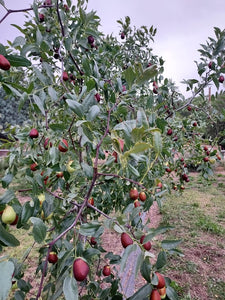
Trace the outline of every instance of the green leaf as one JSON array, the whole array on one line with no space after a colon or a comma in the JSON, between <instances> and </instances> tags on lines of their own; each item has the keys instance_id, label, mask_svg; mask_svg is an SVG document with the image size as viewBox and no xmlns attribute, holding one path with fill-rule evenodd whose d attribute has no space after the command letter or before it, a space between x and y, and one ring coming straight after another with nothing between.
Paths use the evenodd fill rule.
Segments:
<instances>
[{"instance_id":1,"label":"green leaf","mask_svg":"<svg viewBox=\"0 0 225 300\"><path fill-rule=\"evenodd\" d=\"M63 286L63 293L65 297L66 300L72 300L70 299L77 300L78 300L78 288L77 283L74 277L68 276L64 279Z\"/></svg>"},{"instance_id":2,"label":"green leaf","mask_svg":"<svg viewBox=\"0 0 225 300\"><path fill-rule=\"evenodd\" d=\"M171 300L178 300L179 298L177 294L174 289L170 286L168 286L166 287L166 291L167 297Z\"/></svg>"},{"instance_id":3,"label":"green leaf","mask_svg":"<svg viewBox=\"0 0 225 300\"><path fill-rule=\"evenodd\" d=\"M84 71L87 76L91 76L92 74L92 65L91 67L90 59L86 58L83 60L83 67Z\"/></svg>"},{"instance_id":4,"label":"green leaf","mask_svg":"<svg viewBox=\"0 0 225 300\"><path fill-rule=\"evenodd\" d=\"M68 105L72 110L74 112L80 117L84 116L83 115L83 109L82 105L78 102L74 100L67 99L66 101Z\"/></svg>"},{"instance_id":5,"label":"green leaf","mask_svg":"<svg viewBox=\"0 0 225 300\"><path fill-rule=\"evenodd\" d=\"M99 250L95 248L89 248L83 252L83 257L88 260L92 258L92 257L96 255L100 255L101 254L100 250Z\"/></svg>"},{"instance_id":6,"label":"green leaf","mask_svg":"<svg viewBox=\"0 0 225 300\"><path fill-rule=\"evenodd\" d=\"M11 247L15 247L20 245L20 242L11 234L5 229L1 223L0 224L0 241L4 243L7 246Z\"/></svg>"},{"instance_id":7,"label":"green leaf","mask_svg":"<svg viewBox=\"0 0 225 300\"><path fill-rule=\"evenodd\" d=\"M133 245L130 245L126 247L124 252L122 256L120 267L120 272L124 272L123 271L126 265L127 260L128 260L131 253L131 252L136 251L137 247L137 245L135 244L131 244Z\"/></svg>"},{"instance_id":8,"label":"green leaf","mask_svg":"<svg viewBox=\"0 0 225 300\"><path fill-rule=\"evenodd\" d=\"M43 101L41 100L42 99L37 96L37 95L33 95L33 98L35 103L38 107L42 114L45 116L45 112L44 105Z\"/></svg>"},{"instance_id":9,"label":"green leaf","mask_svg":"<svg viewBox=\"0 0 225 300\"><path fill-rule=\"evenodd\" d=\"M52 124L49 124L49 127L54 131L63 131L67 129L67 124L63 123L59 124L60 123L56 123Z\"/></svg>"},{"instance_id":10,"label":"green leaf","mask_svg":"<svg viewBox=\"0 0 225 300\"><path fill-rule=\"evenodd\" d=\"M128 168L131 173L137 177L141 176L140 175L139 171L133 166L130 164L128 164Z\"/></svg>"},{"instance_id":11,"label":"green leaf","mask_svg":"<svg viewBox=\"0 0 225 300\"><path fill-rule=\"evenodd\" d=\"M42 243L44 240L45 239L47 230L46 226L41 219L35 217L31 217L30 219L33 224L33 229L32 234L33 232L34 240L38 243Z\"/></svg>"},{"instance_id":12,"label":"green leaf","mask_svg":"<svg viewBox=\"0 0 225 300\"><path fill-rule=\"evenodd\" d=\"M94 235L96 232L101 226L102 225L97 222L93 221L94 222L84 223L80 226L79 234L80 233L81 235L88 236L94 236Z\"/></svg>"},{"instance_id":13,"label":"green leaf","mask_svg":"<svg viewBox=\"0 0 225 300\"><path fill-rule=\"evenodd\" d=\"M93 105L90 109L88 113L87 119L88 121L92 121L97 117L100 112L100 109L98 105Z\"/></svg>"},{"instance_id":14,"label":"green leaf","mask_svg":"<svg viewBox=\"0 0 225 300\"><path fill-rule=\"evenodd\" d=\"M143 277L144 277L146 281L150 283L151 281L150 274L151 276L151 271L152 267L149 261L149 258L145 258L145 260L143 262L140 270Z\"/></svg>"},{"instance_id":15,"label":"green leaf","mask_svg":"<svg viewBox=\"0 0 225 300\"><path fill-rule=\"evenodd\" d=\"M5 57L7 54L7 53L3 44L0 43L0 54L4 55Z\"/></svg>"},{"instance_id":16,"label":"green leaf","mask_svg":"<svg viewBox=\"0 0 225 300\"><path fill-rule=\"evenodd\" d=\"M9 261L3 261L1 262L0 263L0 288L0 300L4 300L8 299L8 295L12 285L12 279L14 270L14 266L13 262Z\"/></svg>"},{"instance_id":17,"label":"green leaf","mask_svg":"<svg viewBox=\"0 0 225 300\"><path fill-rule=\"evenodd\" d=\"M127 299L128 300L149 300L149 296L151 292L152 288L150 284L145 284L147 285L142 286L137 292Z\"/></svg>"},{"instance_id":18,"label":"green leaf","mask_svg":"<svg viewBox=\"0 0 225 300\"><path fill-rule=\"evenodd\" d=\"M33 67L33 70L37 77L44 86L45 86L47 81L46 76L45 76L35 67Z\"/></svg>"},{"instance_id":19,"label":"green leaf","mask_svg":"<svg viewBox=\"0 0 225 300\"><path fill-rule=\"evenodd\" d=\"M157 75L157 66L155 65L153 65L148 68L146 68L136 81L137 84L140 85L144 84L145 83L155 76Z\"/></svg>"},{"instance_id":20,"label":"green leaf","mask_svg":"<svg viewBox=\"0 0 225 300\"><path fill-rule=\"evenodd\" d=\"M20 92L14 88L11 84L6 84L5 82L3 83L2 81L2 86L7 88L8 89L14 94L18 97L21 98L22 96Z\"/></svg>"},{"instance_id":21,"label":"green leaf","mask_svg":"<svg viewBox=\"0 0 225 300\"><path fill-rule=\"evenodd\" d=\"M181 240L163 240L161 243L162 248L166 250L169 250L174 249L183 241Z\"/></svg>"},{"instance_id":22,"label":"green leaf","mask_svg":"<svg viewBox=\"0 0 225 300\"><path fill-rule=\"evenodd\" d=\"M144 127L139 127L141 128L135 128L133 129L131 134L132 138L132 139L134 142L138 142L141 141L144 135L145 131Z\"/></svg>"},{"instance_id":23,"label":"green leaf","mask_svg":"<svg viewBox=\"0 0 225 300\"><path fill-rule=\"evenodd\" d=\"M164 265L165 267L165 265L167 261L167 257L165 251L161 251L158 255L156 264L156 268L159 269L161 269Z\"/></svg>"},{"instance_id":24,"label":"green leaf","mask_svg":"<svg viewBox=\"0 0 225 300\"><path fill-rule=\"evenodd\" d=\"M26 202L23 207L22 209L21 216L20 215L21 222L22 224L27 222L32 215L33 215L34 207L31 207L30 202Z\"/></svg>"},{"instance_id":25,"label":"green leaf","mask_svg":"<svg viewBox=\"0 0 225 300\"><path fill-rule=\"evenodd\" d=\"M137 142L134 146L134 147L124 153L124 156L127 157L131 154L133 154L143 152L151 148L151 145L149 143L141 142Z\"/></svg>"},{"instance_id":26,"label":"green leaf","mask_svg":"<svg viewBox=\"0 0 225 300\"><path fill-rule=\"evenodd\" d=\"M9 61L11 65L11 66L18 67L27 67L31 66L31 62L29 60L22 56L16 55L7 55L6 57Z\"/></svg>"},{"instance_id":27,"label":"green leaf","mask_svg":"<svg viewBox=\"0 0 225 300\"><path fill-rule=\"evenodd\" d=\"M140 108L137 113L137 127L144 127L145 129L149 127L148 122L148 120L146 116L145 112L143 108Z\"/></svg>"},{"instance_id":28,"label":"green leaf","mask_svg":"<svg viewBox=\"0 0 225 300\"><path fill-rule=\"evenodd\" d=\"M12 190L8 190L1 196L0 197L0 203L2 204L6 204L8 203L15 198L16 198L14 192Z\"/></svg>"},{"instance_id":29,"label":"green leaf","mask_svg":"<svg viewBox=\"0 0 225 300\"><path fill-rule=\"evenodd\" d=\"M84 163L81 163L82 168L85 174L88 178L92 178L93 174L93 167L89 165L88 164L83 162Z\"/></svg>"},{"instance_id":30,"label":"green leaf","mask_svg":"<svg viewBox=\"0 0 225 300\"><path fill-rule=\"evenodd\" d=\"M2 186L3 188L7 188L10 183L11 183L13 178L13 174L6 174L2 179Z\"/></svg>"},{"instance_id":31,"label":"green leaf","mask_svg":"<svg viewBox=\"0 0 225 300\"><path fill-rule=\"evenodd\" d=\"M86 99L84 99L82 104L83 104L84 111L87 112L89 111L90 107L96 104L96 101L94 96L95 94L95 90L93 90L84 98Z\"/></svg>"},{"instance_id":32,"label":"green leaf","mask_svg":"<svg viewBox=\"0 0 225 300\"><path fill-rule=\"evenodd\" d=\"M136 75L132 67L130 65L123 73L124 76L127 83L129 87L130 89L135 80L136 76Z\"/></svg>"},{"instance_id":33,"label":"green leaf","mask_svg":"<svg viewBox=\"0 0 225 300\"><path fill-rule=\"evenodd\" d=\"M49 86L48 89L48 93L50 97L53 101L57 101L58 99L58 95L55 89L51 86Z\"/></svg>"},{"instance_id":34,"label":"green leaf","mask_svg":"<svg viewBox=\"0 0 225 300\"><path fill-rule=\"evenodd\" d=\"M162 152L162 138L161 133L159 129L155 129L154 131L151 131L153 135L153 146L156 153L159 154Z\"/></svg>"}]
</instances>

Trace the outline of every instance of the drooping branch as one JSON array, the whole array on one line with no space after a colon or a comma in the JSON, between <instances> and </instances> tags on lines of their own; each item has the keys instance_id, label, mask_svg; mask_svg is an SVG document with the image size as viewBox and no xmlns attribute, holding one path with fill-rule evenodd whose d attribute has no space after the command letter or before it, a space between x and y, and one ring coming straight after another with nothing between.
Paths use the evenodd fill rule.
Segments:
<instances>
[{"instance_id":1,"label":"drooping branch","mask_svg":"<svg viewBox=\"0 0 225 300\"><path fill-rule=\"evenodd\" d=\"M0 25L10 14L15 13L19 13L23 12L24 13L28 11L32 11L33 9L33 7L21 9L8 9L5 7L4 7L7 11L5 15L4 15L2 19L0 19ZM55 6L53 5L42 5L38 7L38 9L45 8L49 8Z\"/></svg>"}]
</instances>

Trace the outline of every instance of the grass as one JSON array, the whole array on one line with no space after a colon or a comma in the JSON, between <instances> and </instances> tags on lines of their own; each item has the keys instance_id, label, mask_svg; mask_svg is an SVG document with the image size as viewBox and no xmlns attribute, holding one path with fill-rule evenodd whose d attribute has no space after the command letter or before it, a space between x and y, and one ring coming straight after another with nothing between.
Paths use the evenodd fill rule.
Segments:
<instances>
[{"instance_id":1,"label":"grass","mask_svg":"<svg viewBox=\"0 0 225 300\"><path fill-rule=\"evenodd\" d=\"M225 300L225 219L224 196L223 182L218 182L220 179L224 181L224 176L220 176L215 180L206 186L199 185L199 179L192 178L192 182L182 195L171 194L165 202L161 210L162 218L161 225L172 225L176 228L165 238L174 238L183 240L180 249L184 253L184 257L173 256L169 256L168 267L165 272L172 280L174 277L173 285L179 296L179 300L193 300L212 299Z\"/></svg>"}]
</instances>

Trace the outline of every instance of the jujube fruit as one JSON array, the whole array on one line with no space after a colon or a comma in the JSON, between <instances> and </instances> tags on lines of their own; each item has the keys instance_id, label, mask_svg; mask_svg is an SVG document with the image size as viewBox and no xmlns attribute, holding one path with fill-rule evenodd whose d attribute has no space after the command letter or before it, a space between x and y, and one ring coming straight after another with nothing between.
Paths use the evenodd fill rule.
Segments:
<instances>
[{"instance_id":1,"label":"jujube fruit","mask_svg":"<svg viewBox=\"0 0 225 300\"><path fill-rule=\"evenodd\" d=\"M111 269L109 265L105 265L103 268L103 275L105 276L109 276L111 273Z\"/></svg>"},{"instance_id":2,"label":"jujube fruit","mask_svg":"<svg viewBox=\"0 0 225 300\"><path fill-rule=\"evenodd\" d=\"M149 251L151 248L151 242L149 241L143 244L145 237L145 235L142 235L140 239L140 243L142 244L145 249L145 250Z\"/></svg>"},{"instance_id":3,"label":"jujube fruit","mask_svg":"<svg viewBox=\"0 0 225 300\"><path fill-rule=\"evenodd\" d=\"M67 152L68 150L68 144L67 140L63 139L62 138L62 142L61 140L58 146L59 151L62 152Z\"/></svg>"},{"instance_id":4,"label":"jujube fruit","mask_svg":"<svg viewBox=\"0 0 225 300\"><path fill-rule=\"evenodd\" d=\"M1 54L0 55L0 69L5 70L5 71L9 70L11 66L9 61Z\"/></svg>"},{"instance_id":5,"label":"jujube fruit","mask_svg":"<svg viewBox=\"0 0 225 300\"><path fill-rule=\"evenodd\" d=\"M73 271L74 277L77 281L81 281L85 280L89 272L89 267L87 263L81 258L76 258L73 264Z\"/></svg>"},{"instance_id":6,"label":"jujube fruit","mask_svg":"<svg viewBox=\"0 0 225 300\"><path fill-rule=\"evenodd\" d=\"M139 193L139 198L143 203L145 201L147 197L146 196L145 192L143 191Z\"/></svg>"},{"instance_id":7,"label":"jujube fruit","mask_svg":"<svg viewBox=\"0 0 225 300\"><path fill-rule=\"evenodd\" d=\"M7 205L3 211L2 216L2 222L6 224L10 224L14 222L16 220L16 216L17 216L15 211L12 206L8 205Z\"/></svg>"},{"instance_id":8,"label":"jujube fruit","mask_svg":"<svg viewBox=\"0 0 225 300\"><path fill-rule=\"evenodd\" d=\"M36 128L32 128L29 134L29 136L33 139L34 138L38 138L39 134L38 130Z\"/></svg>"},{"instance_id":9,"label":"jujube fruit","mask_svg":"<svg viewBox=\"0 0 225 300\"><path fill-rule=\"evenodd\" d=\"M135 188L134 188L130 190L129 195L132 200L134 200L138 199L139 195L138 190Z\"/></svg>"},{"instance_id":10,"label":"jujube fruit","mask_svg":"<svg viewBox=\"0 0 225 300\"><path fill-rule=\"evenodd\" d=\"M58 257L56 253L57 252L50 252L48 258L48 262L54 264L58 261Z\"/></svg>"},{"instance_id":11,"label":"jujube fruit","mask_svg":"<svg viewBox=\"0 0 225 300\"><path fill-rule=\"evenodd\" d=\"M125 248L130 245L133 244L133 240L131 238L127 233L123 232L121 235L121 242L123 247Z\"/></svg>"},{"instance_id":12,"label":"jujube fruit","mask_svg":"<svg viewBox=\"0 0 225 300\"><path fill-rule=\"evenodd\" d=\"M159 293L157 289L153 289L150 296L150 300L161 300L160 294Z\"/></svg>"},{"instance_id":13,"label":"jujube fruit","mask_svg":"<svg viewBox=\"0 0 225 300\"><path fill-rule=\"evenodd\" d=\"M158 283L156 287L159 289L163 288L165 285L165 280L163 275L157 272L155 274L157 275L158 279Z\"/></svg>"}]
</instances>

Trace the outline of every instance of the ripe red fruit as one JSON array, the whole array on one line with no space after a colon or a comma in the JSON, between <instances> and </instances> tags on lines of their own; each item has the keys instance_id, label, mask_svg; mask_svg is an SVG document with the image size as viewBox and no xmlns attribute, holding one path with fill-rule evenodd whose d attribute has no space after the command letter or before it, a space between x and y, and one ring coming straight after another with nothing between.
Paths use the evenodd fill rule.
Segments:
<instances>
[{"instance_id":1,"label":"ripe red fruit","mask_svg":"<svg viewBox=\"0 0 225 300\"><path fill-rule=\"evenodd\" d=\"M167 135L170 135L168 136L172 135L173 132L171 128L169 130L168 128Z\"/></svg>"},{"instance_id":2,"label":"ripe red fruit","mask_svg":"<svg viewBox=\"0 0 225 300\"><path fill-rule=\"evenodd\" d=\"M81 281L85 280L89 272L89 267L87 263L81 258L76 258L73 264L73 271L74 277L77 281Z\"/></svg>"},{"instance_id":3,"label":"ripe red fruit","mask_svg":"<svg viewBox=\"0 0 225 300\"><path fill-rule=\"evenodd\" d=\"M204 146L204 150L207 151L208 151L208 147L206 146Z\"/></svg>"},{"instance_id":4,"label":"ripe red fruit","mask_svg":"<svg viewBox=\"0 0 225 300\"><path fill-rule=\"evenodd\" d=\"M153 289L150 296L150 300L161 300L160 294L159 293L157 289Z\"/></svg>"},{"instance_id":5,"label":"ripe red fruit","mask_svg":"<svg viewBox=\"0 0 225 300\"><path fill-rule=\"evenodd\" d=\"M193 109L191 108L193 107L189 106L187 107L188 111L191 111Z\"/></svg>"},{"instance_id":6,"label":"ripe red fruit","mask_svg":"<svg viewBox=\"0 0 225 300\"><path fill-rule=\"evenodd\" d=\"M99 102L100 102L101 98L100 94L98 93L96 93L95 96L96 101Z\"/></svg>"},{"instance_id":7,"label":"ripe red fruit","mask_svg":"<svg viewBox=\"0 0 225 300\"><path fill-rule=\"evenodd\" d=\"M118 155L116 151L113 151L112 156L114 156L115 160L115 163L119 162L118 161Z\"/></svg>"},{"instance_id":8,"label":"ripe red fruit","mask_svg":"<svg viewBox=\"0 0 225 300\"><path fill-rule=\"evenodd\" d=\"M95 199L91 198L88 200L88 204L89 203L92 205L94 205L94 200Z\"/></svg>"},{"instance_id":9,"label":"ripe red fruit","mask_svg":"<svg viewBox=\"0 0 225 300\"><path fill-rule=\"evenodd\" d=\"M165 285L165 280L163 275L157 272L155 274L157 275L158 279L158 283L156 287L159 289L163 288Z\"/></svg>"},{"instance_id":10,"label":"ripe red fruit","mask_svg":"<svg viewBox=\"0 0 225 300\"><path fill-rule=\"evenodd\" d=\"M224 77L225 76L221 75L219 77L219 82L222 83L224 82Z\"/></svg>"},{"instance_id":11,"label":"ripe red fruit","mask_svg":"<svg viewBox=\"0 0 225 300\"><path fill-rule=\"evenodd\" d=\"M69 8L67 4L64 4L64 7L65 11L69 11Z\"/></svg>"},{"instance_id":12,"label":"ripe red fruit","mask_svg":"<svg viewBox=\"0 0 225 300\"><path fill-rule=\"evenodd\" d=\"M134 200L138 199L139 195L139 194L136 188L132 188L129 193L130 198L133 200Z\"/></svg>"},{"instance_id":13,"label":"ripe red fruit","mask_svg":"<svg viewBox=\"0 0 225 300\"><path fill-rule=\"evenodd\" d=\"M136 199L134 202L134 207L137 208L135 207L140 207L141 205L139 201L139 200Z\"/></svg>"},{"instance_id":14,"label":"ripe red fruit","mask_svg":"<svg viewBox=\"0 0 225 300\"><path fill-rule=\"evenodd\" d=\"M130 245L133 244L133 240L131 238L127 233L123 232L121 235L121 242L123 247L125 248Z\"/></svg>"},{"instance_id":15,"label":"ripe red fruit","mask_svg":"<svg viewBox=\"0 0 225 300\"><path fill-rule=\"evenodd\" d=\"M168 167L164 170L166 170L166 172L170 173L172 170Z\"/></svg>"},{"instance_id":16,"label":"ripe red fruit","mask_svg":"<svg viewBox=\"0 0 225 300\"><path fill-rule=\"evenodd\" d=\"M203 158L204 162L208 162L209 160L209 158L207 157L205 157Z\"/></svg>"},{"instance_id":17,"label":"ripe red fruit","mask_svg":"<svg viewBox=\"0 0 225 300\"><path fill-rule=\"evenodd\" d=\"M183 162L184 162L184 158L181 158L180 161Z\"/></svg>"},{"instance_id":18,"label":"ripe red fruit","mask_svg":"<svg viewBox=\"0 0 225 300\"><path fill-rule=\"evenodd\" d=\"M123 31L121 34L121 39L124 39L125 37L125 33Z\"/></svg>"},{"instance_id":19,"label":"ripe red fruit","mask_svg":"<svg viewBox=\"0 0 225 300\"><path fill-rule=\"evenodd\" d=\"M143 191L139 193L139 199L144 202L145 201L147 197L144 191Z\"/></svg>"},{"instance_id":20,"label":"ripe red fruit","mask_svg":"<svg viewBox=\"0 0 225 300\"><path fill-rule=\"evenodd\" d=\"M56 173L57 178L62 178L63 177L63 173L64 172L60 171Z\"/></svg>"},{"instance_id":21,"label":"ripe red fruit","mask_svg":"<svg viewBox=\"0 0 225 300\"><path fill-rule=\"evenodd\" d=\"M96 245L97 243L96 239L94 238L96 237L91 237L90 243L92 244L90 245Z\"/></svg>"},{"instance_id":22,"label":"ripe red fruit","mask_svg":"<svg viewBox=\"0 0 225 300\"><path fill-rule=\"evenodd\" d=\"M103 275L105 276L109 276L111 273L111 269L109 265L105 265L103 268Z\"/></svg>"},{"instance_id":23,"label":"ripe red fruit","mask_svg":"<svg viewBox=\"0 0 225 300\"><path fill-rule=\"evenodd\" d=\"M12 225L16 225L18 222L18 218L19 218L17 214L15 220L11 223L9 224Z\"/></svg>"},{"instance_id":24,"label":"ripe red fruit","mask_svg":"<svg viewBox=\"0 0 225 300\"><path fill-rule=\"evenodd\" d=\"M37 165L38 167L37 163L32 163L30 166L31 171L36 171L37 169Z\"/></svg>"},{"instance_id":25,"label":"ripe red fruit","mask_svg":"<svg viewBox=\"0 0 225 300\"><path fill-rule=\"evenodd\" d=\"M208 64L208 66L211 70L212 68L213 62L211 60Z\"/></svg>"},{"instance_id":26,"label":"ripe red fruit","mask_svg":"<svg viewBox=\"0 0 225 300\"><path fill-rule=\"evenodd\" d=\"M39 17L39 21L40 23L44 22L45 17L43 13L42 15L40 12Z\"/></svg>"},{"instance_id":27,"label":"ripe red fruit","mask_svg":"<svg viewBox=\"0 0 225 300\"><path fill-rule=\"evenodd\" d=\"M94 38L91 34L89 37L88 35L88 42L91 46L94 42Z\"/></svg>"},{"instance_id":28,"label":"ripe red fruit","mask_svg":"<svg viewBox=\"0 0 225 300\"><path fill-rule=\"evenodd\" d=\"M69 79L68 73L65 71L64 70L63 75L62 77L64 81L68 81Z\"/></svg>"},{"instance_id":29,"label":"ripe red fruit","mask_svg":"<svg viewBox=\"0 0 225 300\"><path fill-rule=\"evenodd\" d=\"M197 126L197 122L194 122L193 125L195 128Z\"/></svg>"},{"instance_id":30,"label":"ripe red fruit","mask_svg":"<svg viewBox=\"0 0 225 300\"><path fill-rule=\"evenodd\" d=\"M0 54L0 69L5 70L9 70L11 66L10 63L4 56Z\"/></svg>"},{"instance_id":31,"label":"ripe red fruit","mask_svg":"<svg viewBox=\"0 0 225 300\"><path fill-rule=\"evenodd\" d=\"M156 94L158 94L158 90L155 86L153 89L153 93Z\"/></svg>"},{"instance_id":32,"label":"ripe red fruit","mask_svg":"<svg viewBox=\"0 0 225 300\"><path fill-rule=\"evenodd\" d=\"M33 140L33 138L37 138L39 135L38 131L36 130L38 129L32 128L29 134L29 135Z\"/></svg>"},{"instance_id":33,"label":"ripe red fruit","mask_svg":"<svg viewBox=\"0 0 225 300\"><path fill-rule=\"evenodd\" d=\"M189 179L187 175L188 174L182 174L182 179L187 182L189 181Z\"/></svg>"},{"instance_id":34,"label":"ripe red fruit","mask_svg":"<svg viewBox=\"0 0 225 300\"><path fill-rule=\"evenodd\" d=\"M149 251L151 248L151 242L149 241L143 244L143 243L145 236L146 235L142 235L140 239L140 243L144 245L142 246L146 249L145 250Z\"/></svg>"},{"instance_id":35,"label":"ripe red fruit","mask_svg":"<svg viewBox=\"0 0 225 300\"><path fill-rule=\"evenodd\" d=\"M68 142L64 139L62 139L62 142L61 140L58 146L59 151L62 152L67 152L68 150Z\"/></svg>"},{"instance_id":36,"label":"ripe red fruit","mask_svg":"<svg viewBox=\"0 0 225 300\"><path fill-rule=\"evenodd\" d=\"M47 147L52 147L52 141L51 143L49 138L46 138L44 142L44 149L46 150L49 148Z\"/></svg>"},{"instance_id":37,"label":"ripe red fruit","mask_svg":"<svg viewBox=\"0 0 225 300\"><path fill-rule=\"evenodd\" d=\"M50 252L48 258L48 262L54 264L58 261L58 257L56 253L54 252Z\"/></svg>"}]
</instances>

